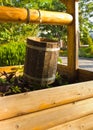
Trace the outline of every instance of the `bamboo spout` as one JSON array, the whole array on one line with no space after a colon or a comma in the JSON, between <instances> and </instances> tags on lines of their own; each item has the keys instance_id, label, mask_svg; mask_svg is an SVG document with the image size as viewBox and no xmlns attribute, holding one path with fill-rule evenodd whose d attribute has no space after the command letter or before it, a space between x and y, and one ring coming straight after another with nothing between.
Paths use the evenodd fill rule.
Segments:
<instances>
[{"instance_id":1,"label":"bamboo spout","mask_svg":"<svg viewBox=\"0 0 93 130\"><path fill-rule=\"evenodd\" d=\"M0 22L18 22L25 23L29 21L29 23L34 23L51 24L56 25L54 24L59 25L66 25L70 24L73 20L73 18L70 14L58 12L47 11L43 11L39 10L31 9L28 10L24 8L18 8L10 7L0 6Z\"/></svg>"}]
</instances>

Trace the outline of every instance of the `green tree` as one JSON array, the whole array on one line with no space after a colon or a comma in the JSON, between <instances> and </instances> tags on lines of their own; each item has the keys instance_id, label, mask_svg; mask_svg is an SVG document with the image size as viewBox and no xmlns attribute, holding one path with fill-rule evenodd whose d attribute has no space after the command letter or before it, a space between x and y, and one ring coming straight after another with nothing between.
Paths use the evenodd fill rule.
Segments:
<instances>
[{"instance_id":1,"label":"green tree","mask_svg":"<svg viewBox=\"0 0 93 130\"><path fill-rule=\"evenodd\" d=\"M61 39L65 41L66 41L66 34L67 36L66 31L66 26L54 25L42 25L38 26L40 27L40 36L52 39L62 40ZM66 11L66 8L64 4L61 4L63 3L58 0L54 1L56 0L52 0L49 4L49 2L40 3L39 6L40 9L48 10L52 11L56 11L61 12Z\"/></svg>"},{"instance_id":2,"label":"green tree","mask_svg":"<svg viewBox=\"0 0 93 130\"><path fill-rule=\"evenodd\" d=\"M24 24L12 23L0 23L0 43L6 43L12 41L21 41L19 40L23 41L22 40L24 41L26 37L31 36L37 35L38 27L38 25L34 24L28 24L22 23ZM35 1L35 0L30 1L28 0L24 1L20 0L1 0L0 3L0 5L7 6L21 7L30 8L37 8L38 6L38 5Z\"/></svg>"},{"instance_id":3,"label":"green tree","mask_svg":"<svg viewBox=\"0 0 93 130\"><path fill-rule=\"evenodd\" d=\"M79 3L79 15L80 29L80 35L81 43L84 44L89 44L90 40L89 41L90 37L89 39L90 35L89 33L91 29L92 31L93 29L93 24L90 20L91 17L93 17L93 13L91 12L93 12L92 7L93 9L93 1L91 0L80 0Z\"/></svg>"}]
</instances>

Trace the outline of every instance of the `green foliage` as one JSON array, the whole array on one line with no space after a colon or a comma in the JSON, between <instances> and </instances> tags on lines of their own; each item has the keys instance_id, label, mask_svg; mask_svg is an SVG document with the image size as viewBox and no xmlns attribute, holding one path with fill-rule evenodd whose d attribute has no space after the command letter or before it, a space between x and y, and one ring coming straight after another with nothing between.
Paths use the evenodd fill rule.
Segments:
<instances>
[{"instance_id":1,"label":"green foliage","mask_svg":"<svg viewBox=\"0 0 93 130\"><path fill-rule=\"evenodd\" d=\"M5 43L13 41L17 41L17 42L21 40L22 41L24 41L26 37L31 36L36 36L37 34L38 29L38 25L34 24L28 24L22 23L24 24L12 23L0 23L0 44L3 43ZM35 1L32 2L34 3L30 2L28 1L30 0L23 2L25 1L18 0L20 1L12 0L2 0L1 2L0 0L0 5L10 6L19 7L27 7L29 8L30 6L34 8L38 7L37 5L39 4L35 4Z\"/></svg>"},{"instance_id":2,"label":"green foliage","mask_svg":"<svg viewBox=\"0 0 93 130\"><path fill-rule=\"evenodd\" d=\"M62 64L62 58L60 57L58 57L58 63L61 64Z\"/></svg>"},{"instance_id":3,"label":"green foliage","mask_svg":"<svg viewBox=\"0 0 93 130\"><path fill-rule=\"evenodd\" d=\"M88 1L90 0L80 0L79 3L79 19L80 25L79 23L80 27L80 39L82 44L89 44L88 39L90 37L89 32L91 30L93 30L93 23L91 22L90 21L90 17L91 19L93 12L92 14L93 10L92 9L93 5L93 1L92 0Z\"/></svg>"},{"instance_id":4,"label":"green foliage","mask_svg":"<svg viewBox=\"0 0 93 130\"><path fill-rule=\"evenodd\" d=\"M19 24L15 23L17 24L11 23L4 23L0 24L0 31L1 29L0 34L0 43L5 43L13 41L13 42L16 41L14 42L19 42L20 40L23 41L29 36L35 36L37 33L38 29L38 25L29 24L25 25L27 24Z\"/></svg>"},{"instance_id":5,"label":"green foliage","mask_svg":"<svg viewBox=\"0 0 93 130\"><path fill-rule=\"evenodd\" d=\"M10 88L12 93L16 93L14 94L18 93L21 93L21 88L18 86L11 86Z\"/></svg>"},{"instance_id":6,"label":"green foliage","mask_svg":"<svg viewBox=\"0 0 93 130\"><path fill-rule=\"evenodd\" d=\"M0 66L6 66L15 65L19 65L24 64L25 50L25 44L20 42L20 43L15 42L11 42L11 43L3 45L0 46Z\"/></svg>"},{"instance_id":7,"label":"green foliage","mask_svg":"<svg viewBox=\"0 0 93 130\"><path fill-rule=\"evenodd\" d=\"M39 27L40 31L40 35L41 37L45 37L51 39L58 39L56 40L64 39L62 40L67 41L65 40L66 38L66 34L67 36L66 31L66 27L65 26L55 25L40 25L40 29ZM49 10L53 11L62 12L64 11L65 13L66 9L66 8L64 4L61 4L63 3L58 0L54 1L56 0L52 0L52 1L50 4L49 2L41 3L39 6L40 9Z\"/></svg>"}]
</instances>

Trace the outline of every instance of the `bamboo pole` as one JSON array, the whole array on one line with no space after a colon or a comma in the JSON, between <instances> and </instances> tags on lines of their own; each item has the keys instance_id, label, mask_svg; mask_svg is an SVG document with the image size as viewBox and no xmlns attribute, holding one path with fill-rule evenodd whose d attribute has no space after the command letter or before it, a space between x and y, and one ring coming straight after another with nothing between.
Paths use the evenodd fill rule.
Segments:
<instances>
[{"instance_id":1,"label":"bamboo pole","mask_svg":"<svg viewBox=\"0 0 93 130\"><path fill-rule=\"evenodd\" d=\"M66 25L70 24L73 20L73 18L70 14L58 12L48 11L44 11L32 9L18 8L10 7L0 6L0 22L19 22L23 23L24 22L35 23L50 24L62 25L66 24Z\"/></svg>"}]
</instances>

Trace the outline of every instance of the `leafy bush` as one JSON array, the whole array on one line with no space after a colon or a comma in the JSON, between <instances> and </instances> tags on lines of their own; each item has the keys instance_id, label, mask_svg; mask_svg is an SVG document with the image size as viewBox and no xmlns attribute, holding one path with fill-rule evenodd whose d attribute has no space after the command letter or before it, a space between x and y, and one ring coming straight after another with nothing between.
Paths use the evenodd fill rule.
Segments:
<instances>
[{"instance_id":1,"label":"leafy bush","mask_svg":"<svg viewBox=\"0 0 93 130\"><path fill-rule=\"evenodd\" d=\"M79 51L79 55L80 57L93 58L93 54L91 50L92 48L93 50L93 48L89 47L85 48L87 47L83 48L80 48Z\"/></svg>"},{"instance_id":2,"label":"leafy bush","mask_svg":"<svg viewBox=\"0 0 93 130\"><path fill-rule=\"evenodd\" d=\"M4 23L0 24L0 44L3 43L8 43L12 41L15 42L24 41L26 37L30 36L34 36L37 35L38 29L38 25L31 24L27 24L27 25L23 23L23 24L8 23L6 24L7 23Z\"/></svg>"},{"instance_id":3,"label":"leafy bush","mask_svg":"<svg viewBox=\"0 0 93 130\"><path fill-rule=\"evenodd\" d=\"M18 42L13 42L3 45L0 46L0 66L6 66L15 65L19 65L24 64L25 50L25 43L21 42L17 43Z\"/></svg>"},{"instance_id":4,"label":"leafy bush","mask_svg":"<svg viewBox=\"0 0 93 130\"><path fill-rule=\"evenodd\" d=\"M39 25L40 29L39 27L40 32L40 36L43 37L49 38L52 39L60 40L63 39L61 40L66 41L67 30L66 26L54 25L41 25L43 24ZM39 6L40 9L53 11L62 12L66 12L66 6L60 1L58 0L54 1L56 0L52 0L52 2L50 3L48 2L40 3Z\"/></svg>"}]
</instances>

